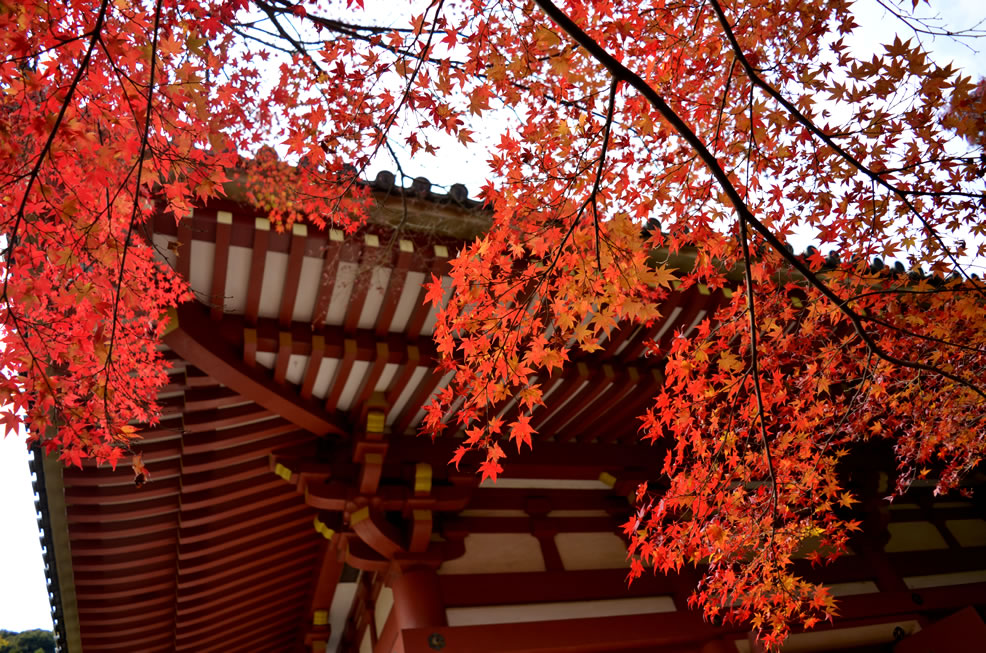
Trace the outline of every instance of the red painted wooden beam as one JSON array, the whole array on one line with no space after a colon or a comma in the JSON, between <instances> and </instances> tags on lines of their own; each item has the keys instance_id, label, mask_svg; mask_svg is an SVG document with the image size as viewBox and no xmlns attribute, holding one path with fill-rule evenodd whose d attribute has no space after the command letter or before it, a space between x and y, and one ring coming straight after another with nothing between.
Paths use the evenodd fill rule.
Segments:
<instances>
[{"instance_id":1,"label":"red painted wooden beam","mask_svg":"<svg viewBox=\"0 0 986 653\"><path fill-rule=\"evenodd\" d=\"M292 389L272 384L264 372L251 368L242 362L225 341L215 336L214 328L198 306L186 304L178 308L175 328L164 337L164 342L187 360L208 373L210 377L269 410L282 416L298 426L317 435L336 434L341 435L346 432L342 424L330 416L314 402L302 399Z\"/></svg>"},{"instance_id":2,"label":"red painted wooden beam","mask_svg":"<svg viewBox=\"0 0 986 653\"><path fill-rule=\"evenodd\" d=\"M439 575L442 593L447 607L466 607L523 603L601 600L666 595L673 591L672 581L666 576L645 575L627 586L627 569L602 569L512 573Z\"/></svg>"},{"instance_id":3,"label":"red painted wooden beam","mask_svg":"<svg viewBox=\"0 0 986 653\"><path fill-rule=\"evenodd\" d=\"M379 237L374 234L365 234L358 260L359 268L353 281L343 320L343 329L348 334L352 334L357 330L359 321L370 286L373 282L373 266L379 255Z\"/></svg>"},{"instance_id":4,"label":"red painted wooden beam","mask_svg":"<svg viewBox=\"0 0 986 653\"><path fill-rule=\"evenodd\" d=\"M640 373L635 367L626 367L617 371L615 380L608 390L597 401L598 409L577 424L571 425L572 435L578 442L587 444L596 440L601 430L609 423L612 412L626 400L635 391L640 380Z\"/></svg>"},{"instance_id":5,"label":"red painted wooden beam","mask_svg":"<svg viewBox=\"0 0 986 653\"><path fill-rule=\"evenodd\" d=\"M325 410L331 413L338 411L338 404L345 386L349 379L353 364L355 362L357 349L355 341L348 338L343 341L343 352L341 359L336 368L335 373L325 400Z\"/></svg>"},{"instance_id":6,"label":"red painted wooden beam","mask_svg":"<svg viewBox=\"0 0 986 653\"><path fill-rule=\"evenodd\" d=\"M411 266L414 252L414 246L411 240L400 239L398 243L399 253L390 274L380 310L378 314L374 330L379 337L388 333L388 332L405 285L407 274Z\"/></svg>"},{"instance_id":7,"label":"red painted wooden beam","mask_svg":"<svg viewBox=\"0 0 986 653\"><path fill-rule=\"evenodd\" d=\"M317 379L325 353L325 338L321 335L316 334L312 336L312 346L301 387L300 392L300 396L304 399L310 399L312 396L314 385Z\"/></svg>"},{"instance_id":8,"label":"red painted wooden beam","mask_svg":"<svg viewBox=\"0 0 986 653\"><path fill-rule=\"evenodd\" d=\"M436 633L442 637L448 650L475 653L501 653L505 651L548 653L610 653L633 650L672 651L683 646L696 644L721 635L724 631L705 622L700 614L691 612L677 612L507 624L449 627L428 627L403 630L400 636L405 653L434 653L428 642ZM742 627L733 627L733 631L740 632Z\"/></svg>"},{"instance_id":9,"label":"red painted wooden beam","mask_svg":"<svg viewBox=\"0 0 986 653\"><path fill-rule=\"evenodd\" d=\"M264 273L270 236L270 222L263 218L256 218L255 226L250 273L249 277L245 309L245 316L248 323L255 324L258 315L263 283Z\"/></svg>"}]
</instances>

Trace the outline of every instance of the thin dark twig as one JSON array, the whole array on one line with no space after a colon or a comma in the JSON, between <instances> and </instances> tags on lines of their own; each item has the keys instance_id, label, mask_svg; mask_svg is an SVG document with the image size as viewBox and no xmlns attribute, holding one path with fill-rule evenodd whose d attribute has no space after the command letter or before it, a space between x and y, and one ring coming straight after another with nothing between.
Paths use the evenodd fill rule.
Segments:
<instances>
[{"instance_id":1,"label":"thin dark twig","mask_svg":"<svg viewBox=\"0 0 986 653\"><path fill-rule=\"evenodd\" d=\"M636 74L621 63L585 32L550 0L535 0L537 5L616 78L627 83L643 95L648 101L688 144L702 161L721 188L739 216L759 234L767 244L824 296L835 304L853 325L857 333L879 358L901 367L929 372L939 375L967 388L986 400L986 391L967 379L936 366L899 358L891 354L878 345L863 326L861 316L851 308L801 260L797 257L756 217L743 199L725 171L704 143L674 109L669 106L662 96Z\"/></svg>"},{"instance_id":2,"label":"thin dark twig","mask_svg":"<svg viewBox=\"0 0 986 653\"><path fill-rule=\"evenodd\" d=\"M153 97L155 85L156 63L159 29L163 0L157 0L155 11L150 62L147 102L140 148L137 157L138 163L136 173L133 207L122 252L113 308L111 334L104 366L106 373L106 388L108 388L116 332L119 320L119 309L121 292L124 282L125 266L136 221L140 211L140 192L142 180L143 163L147 148L150 130ZM109 428L111 421L107 399L108 393L104 391L104 410Z\"/></svg>"},{"instance_id":3,"label":"thin dark twig","mask_svg":"<svg viewBox=\"0 0 986 653\"><path fill-rule=\"evenodd\" d=\"M961 275L972 281L957 258L934 228L909 200L907 195L915 195L920 193L899 188L889 182L880 175L870 169L836 142L833 137L826 133L802 113L799 109L772 86L765 81L747 59L733 32L730 24L718 0L709 0L723 30L736 56L752 83L760 88L783 107L795 120L823 142L854 168L879 185L894 193L907 208L922 224L927 232L939 245ZM981 193L969 197L982 198Z\"/></svg>"},{"instance_id":4,"label":"thin dark twig","mask_svg":"<svg viewBox=\"0 0 986 653\"><path fill-rule=\"evenodd\" d=\"M596 198L600 188L605 165L614 113L616 96L619 82L614 77L611 86L601 149L598 168L590 197L593 205L593 217L595 233L597 268L602 271L600 248L600 229Z\"/></svg>"}]
</instances>

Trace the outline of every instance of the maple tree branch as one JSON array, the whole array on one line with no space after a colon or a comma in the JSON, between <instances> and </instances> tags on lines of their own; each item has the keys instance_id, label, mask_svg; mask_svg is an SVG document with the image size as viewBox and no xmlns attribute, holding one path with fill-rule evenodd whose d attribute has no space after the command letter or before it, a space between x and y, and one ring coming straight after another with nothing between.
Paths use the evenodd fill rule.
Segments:
<instances>
[{"instance_id":1,"label":"maple tree branch","mask_svg":"<svg viewBox=\"0 0 986 653\"><path fill-rule=\"evenodd\" d=\"M778 490L768 436L765 427L765 409L760 381L759 358L757 335L758 331L755 308L754 285L752 274L752 262L746 230L747 226L745 217L741 216L739 222L740 239L745 266L746 288L749 321L751 362L749 371L752 375L757 407L756 419L758 423L761 442L764 449L765 462L771 487L771 533L770 537L771 559L776 562L776 553L774 549L775 525L777 515L778 497Z\"/></svg>"},{"instance_id":2,"label":"maple tree branch","mask_svg":"<svg viewBox=\"0 0 986 653\"><path fill-rule=\"evenodd\" d=\"M8 287L10 267L13 263L13 251L17 241L17 234L21 223L25 216L25 208L29 199L32 188L39 175L45 159L49 153L66 112L71 104L79 84L88 67L92 54L99 39L108 8L109 0L102 0L97 15L95 25L91 31L89 43L76 72L68 87L58 113L50 130L45 143L38 155L36 162L28 176L26 185L17 211L13 228L8 235L8 244L4 259L8 272L4 276L3 287L0 296L9 306Z\"/></svg>"},{"instance_id":3,"label":"maple tree branch","mask_svg":"<svg viewBox=\"0 0 986 653\"><path fill-rule=\"evenodd\" d=\"M861 316L863 320L874 323L908 336L946 346L960 349L977 353L986 353L986 349L971 346L915 332L905 328L897 326L874 316L868 314Z\"/></svg>"},{"instance_id":4,"label":"maple tree branch","mask_svg":"<svg viewBox=\"0 0 986 653\"><path fill-rule=\"evenodd\" d=\"M120 259L120 270L117 281L114 300L110 339L107 348L107 356L103 368L106 372L106 387L109 388L109 378L112 367L114 348L119 317L120 298L124 282L126 263L135 224L140 211L140 198L144 158L148 144L153 104L160 20L164 0L157 0L155 10L150 60L149 77L144 122L137 162L133 207ZM107 429L111 423L107 394L104 390L104 409L106 413Z\"/></svg>"},{"instance_id":5,"label":"maple tree branch","mask_svg":"<svg viewBox=\"0 0 986 653\"><path fill-rule=\"evenodd\" d=\"M602 272L600 248L600 236L599 219L596 200L600 187L604 171L612 124L619 81L614 78L611 85L600 155L597 171L590 196L593 208L593 218L595 235L597 267Z\"/></svg>"},{"instance_id":6,"label":"maple tree branch","mask_svg":"<svg viewBox=\"0 0 986 653\"><path fill-rule=\"evenodd\" d=\"M895 194L911 213L921 222L925 229L939 245L961 275L972 281L957 258L931 224L915 207L908 197L919 193L897 187L869 168L838 144L833 137L827 134L808 118L792 103L762 78L746 57L718 0L708 0L716 15L726 37L736 57L740 62L752 83L761 89L782 106L800 124L807 129L853 167L879 185ZM983 196L974 194L975 199Z\"/></svg>"},{"instance_id":7,"label":"maple tree branch","mask_svg":"<svg viewBox=\"0 0 986 653\"><path fill-rule=\"evenodd\" d=\"M550 0L535 0L536 4L555 22L616 78L628 84L642 94L647 100L689 145L699 157L720 186L739 217L744 220L785 260L824 296L835 304L841 312L847 316L860 337L881 359L901 367L925 371L937 374L969 389L986 400L986 390L964 378L935 366L899 358L882 349L866 331L859 314L844 304L842 299L803 262L796 256L755 216L715 157L684 120L667 103L664 98L638 75L627 68L584 31Z\"/></svg>"},{"instance_id":8,"label":"maple tree branch","mask_svg":"<svg viewBox=\"0 0 986 653\"><path fill-rule=\"evenodd\" d=\"M718 109L715 134L713 140L713 146L718 152L719 144L719 138L722 125L722 117L732 81L733 74L737 61L735 57L733 57L727 73L724 89ZM752 122L751 129L752 131Z\"/></svg>"},{"instance_id":9,"label":"maple tree branch","mask_svg":"<svg viewBox=\"0 0 986 653\"><path fill-rule=\"evenodd\" d=\"M972 27L956 31L937 29L929 25L930 19L924 19L903 13L884 0L877 0L878 4L912 30L920 41L920 33L933 37L940 36L946 36L956 40L960 37L969 38L980 38L986 35L986 31L980 28L986 20L981 20Z\"/></svg>"},{"instance_id":10,"label":"maple tree branch","mask_svg":"<svg viewBox=\"0 0 986 653\"><path fill-rule=\"evenodd\" d=\"M771 490L771 530L769 542L772 562L776 562L775 540L776 534L775 529L778 501L778 489L769 441L765 426L765 411L760 380L758 336L754 291L753 267L748 240L746 218L741 213L739 221L740 240L743 257L749 320L750 344L750 367L749 372L752 376L757 408L756 420L758 424L761 442L763 448ZM751 161L756 142L754 127L754 87L751 86L748 105L750 125L746 162L746 174L745 193L748 200L750 184Z\"/></svg>"},{"instance_id":11,"label":"maple tree branch","mask_svg":"<svg viewBox=\"0 0 986 653\"><path fill-rule=\"evenodd\" d=\"M852 302L872 296L879 296L889 294L912 294L916 295L927 294L954 293L964 293L975 292L976 289L959 287L953 288L937 288L925 290L921 290L898 287L899 288L890 288L865 292L845 299L844 302Z\"/></svg>"}]
</instances>

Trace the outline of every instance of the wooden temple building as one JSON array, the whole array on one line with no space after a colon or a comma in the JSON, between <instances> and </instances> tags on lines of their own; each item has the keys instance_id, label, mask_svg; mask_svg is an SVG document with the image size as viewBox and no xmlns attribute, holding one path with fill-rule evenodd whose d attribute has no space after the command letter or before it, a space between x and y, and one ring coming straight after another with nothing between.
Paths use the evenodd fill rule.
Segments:
<instances>
[{"instance_id":1,"label":"wooden temple building","mask_svg":"<svg viewBox=\"0 0 986 653\"><path fill-rule=\"evenodd\" d=\"M617 328L601 351L575 358L545 383L546 401L532 421L540 435L533 451L512 457L507 472L495 485L448 466L457 436L431 440L415 436L425 402L449 380L435 372L434 309L423 303L422 281L445 272L458 247L484 230L487 218L459 185L437 195L423 178L404 190L385 172L372 184L379 204L369 224L354 236L301 224L278 234L263 215L231 200L209 204L178 225L164 216L150 223L147 237L191 285L198 300L179 307L164 342L171 368L159 426L145 430L139 447L151 478L138 488L129 469L69 468L35 454L39 516L59 649L64 653L321 653L414 653L603 652L732 653L759 650L746 628L706 622L685 606L696 572L644 578L627 588L625 544L617 529L632 510L627 496L659 467L664 453L638 440L638 417L661 383L662 362L643 355L648 338L665 346L676 333L686 334L726 297L699 287L672 295L653 328ZM802 566L804 575L830 583L842 606L839 620L791 637L785 651L986 651L986 512L982 501L937 501L927 492L888 506L879 499L886 491L887 475L862 465L854 481L865 531L852 545L854 553L821 570Z\"/></svg>"}]
</instances>

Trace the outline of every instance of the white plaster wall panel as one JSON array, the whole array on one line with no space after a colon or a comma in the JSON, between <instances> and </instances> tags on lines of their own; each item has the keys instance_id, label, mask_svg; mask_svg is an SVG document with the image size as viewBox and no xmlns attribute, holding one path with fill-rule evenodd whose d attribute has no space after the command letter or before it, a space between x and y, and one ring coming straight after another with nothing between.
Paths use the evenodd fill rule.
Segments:
<instances>
[{"instance_id":1,"label":"white plaster wall panel","mask_svg":"<svg viewBox=\"0 0 986 653\"><path fill-rule=\"evenodd\" d=\"M215 243L192 240L190 248L189 284L197 299L204 302L208 305L211 298L212 284L214 269Z\"/></svg>"},{"instance_id":2,"label":"white plaster wall panel","mask_svg":"<svg viewBox=\"0 0 986 653\"><path fill-rule=\"evenodd\" d=\"M357 393L363 384L364 378L369 368L370 363L366 361L355 361L352 365L351 370L339 398L338 410L349 410L355 398Z\"/></svg>"},{"instance_id":3,"label":"white plaster wall panel","mask_svg":"<svg viewBox=\"0 0 986 653\"><path fill-rule=\"evenodd\" d=\"M428 371L428 367L418 366L412 374L407 384L393 405L389 409L386 420L386 425L391 425L402 411L404 406L411 396Z\"/></svg>"},{"instance_id":4,"label":"white plaster wall panel","mask_svg":"<svg viewBox=\"0 0 986 653\"><path fill-rule=\"evenodd\" d=\"M345 629L346 621L355 596L358 583L338 583L329 611L330 638L325 651L334 652L338 647L339 641Z\"/></svg>"},{"instance_id":5,"label":"white plaster wall panel","mask_svg":"<svg viewBox=\"0 0 986 653\"><path fill-rule=\"evenodd\" d=\"M986 546L986 520L980 519L962 519L958 520L948 520L945 522L946 526L962 547L973 547Z\"/></svg>"},{"instance_id":6,"label":"white plaster wall panel","mask_svg":"<svg viewBox=\"0 0 986 653\"><path fill-rule=\"evenodd\" d=\"M408 271L396 309L389 328L389 332L403 332L414 310L420 290L426 277L424 273L413 271Z\"/></svg>"},{"instance_id":7,"label":"white plaster wall panel","mask_svg":"<svg viewBox=\"0 0 986 653\"><path fill-rule=\"evenodd\" d=\"M885 551L890 552L917 551L924 550L943 549L947 548L947 544L941 534L932 523L925 521L917 521L913 522L903 522L891 523L887 526L891 537L885 547Z\"/></svg>"},{"instance_id":8,"label":"white plaster wall panel","mask_svg":"<svg viewBox=\"0 0 986 653\"><path fill-rule=\"evenodd\" d=\"M917 589L935 587L944 587L948 586L986 582L986 570L978 570L976 571L968 571L928 575L907 577L902 578L905 584L909 589Z\"/></svg>"},{"instance_id":9,"label":"white plaster wall panel","mask_svg":"<svg viewBox=\"0 0 986 653\"><path fill-rule=\"evenodd\" d=\"M377 637L379 637L382 631L393 606L393 593L391 588L387 587L382 587L374 605L374 617Z\"/></svg>"},{"instance_id":10,"label":"white plaster wall panel","mask_svg":"<svg viewBox=\"0 0 986 653\"><path fill-rule=\"evenodd\" d=\"M422 335L431 336L434 331L438 309L439 306L431 305L428 313L423 325L422 331ZM444 306L448 301L451 295L452 287L452 282L451 278L447 276L443 276L441 281L444 290L443 299L441 305Z\"/></svg>"},{"instance_id":11,"label":"white plaster wall panel","mask_svg":"<svg viewBox=\"0 0 986 653\"><path fill-rule=\"evenodd\" d=\"M446 610L449 626L464 626L488 624L523 623L542 621L567 620L613 616L675 612L674 600L668 596L655 596L605 600L540 603L450 608Z\"/></svg>"},{"instance_id":12,"label":"white plaster wall panel","mask_svg":"<svg viewBox=\"0 0 986 653\"><path fill-rule=\"evenodd\" d=\"M532 534L492 533L471 533L464 538L465 552L461 557L445 562L438 570L438 574L458 574L524 572L546 571L539 541Z\"/></svg>"},{"instance_id":13,"label":"white plaster wall panel","mask_svg":"<svg viewBox=\"0 0 986 653\"><path fill-rule=\"evenodd\" d=\"M172 249L175 239L164 234L154 233L152 237L152 242L154 246L155 257L159 260L164 262L173 269L177 266L177 256L175 250Z\"/></svg>"},{"instance_id":14,"label":"white plaster wall panel","mask_svg":"<svg viewBox=\"0 0 986 653\"><path fill-rule=\"evenodd\" d=\"M356 263L340 262L336 271L330 303L326 318L326 324L339 325L343 324L359 267Z\"/></svg>"},{"instance_id":15,"label":"white plaster wall panel","mask_svg":"<svg viewBox=\"0 0 986 653\"><path fill-rule=\"evenodd\" d=\"M369 275L364 271L360 276L358 283L368 284L367 291L357 326L361 329L371 329L375 326L378 315L382 305L392 269L378 266L373 268Z\"/></svg>"},{"instance_id":16,"label":"white plaster wall panel","mask_svg":"<svg viewBox=\"0 0 986 653\"><path fill-rule=\"evenodd\" d=\"M311 322L313 315L318 291L322 281L322 272L323 262L321 258L304 257L302 261L300 280L292 315L292 321Z\"/></svg>"},{"instance_id":17,"label":"white plaster wall panel","mask_svg":"<svg viewBox=\"0 0 986 653\"><path fill-rule=\"evenodd\" d=\"M257 364L258 364L269 369L273 369L276 361L276 353L270 352L256 352L255 357Z\"/></svg>"},{"instance_id":18,"label":"white plaster wall panel","mask_svg":"<svg viewBox=\"0 0 986 653\"><path fill-rule=\"evenodd\" d=\"M340 360L333 358L323 358L313 386L312 392L314 396L324 399L328 391L329 386L333 379L336 369L339 364Z\"/></svg>"},{"instance_id":19,"label":"white plaster wall panel","mask_svg":"<svg viewBox=\"0 0 986 653\"><path fill-rule=\"evenodd\" d=\"M261 290L258 315L263 318L274 318L278 316L283 294L289 257L287 253L273 252L267 252Z\"/></svg>"},{"instance_id":20,"label":"white plaster wall panel","mask_svg":"<svg viewBox=\"0 0 986 653\"><path fill-rule=\"evenodd\" d=\"M304 355L292 354L289 357L285 378L289 383L298 384L303 380L309 357Z\"/></svg>"},{"instance_id":21,"label":"white plaster wall panel","mask_svg":"<svg viewBox=\"0 0 986 653\"><path fill-rule=\"evenodd\" d=\"M359 653L373 653L372 636L368 627L365 632L359 648Z\"/></svg>"},{"instance_id":22,"label":"white plaster wall panel","mask_svg":"<svg viewBox=\"0 0 986 653\"><path fill-rule=\"evenodd\" d=\"M854 581L850 582L832 584L827 586L832 596L836 597L866 594L874 594L880 591L874 581Z\"/></svg>"},{"instance_id":23,"label":"white plaster wall panel","mask_svg":"<svg viewBox=\"0 0 986 653\"><path fill-rule=\"evenodd\" d=\"M374 388L374 391L379 392L385 392L389 386L400 366L395 363L387 363L384 368Z\"/></svg>"},{"instance_id":24,"label":"white plaster wall panel","mask_svg":"<svg viewBox=\"0 0 986 653\"><path fill-rule=\"evenodd\" d=\"M555 541L563 566L567 570L610 569L619 569L629 567L626 544L616 533L600 532L595 533L559 533L555 535Z\"/></svg>"},{"instance_id":25,"label":"white plaster wall panel","mask_svg":"<svg viewBox=\"0 0 986 653\"><path fill-rule=\"evenodd\" d=\"M226 283L224 295L224 304L226 312L241 314L245 311L252 258L252 249L239 246L230 246L228 257Z\"/></svg>"}]
</instances>

